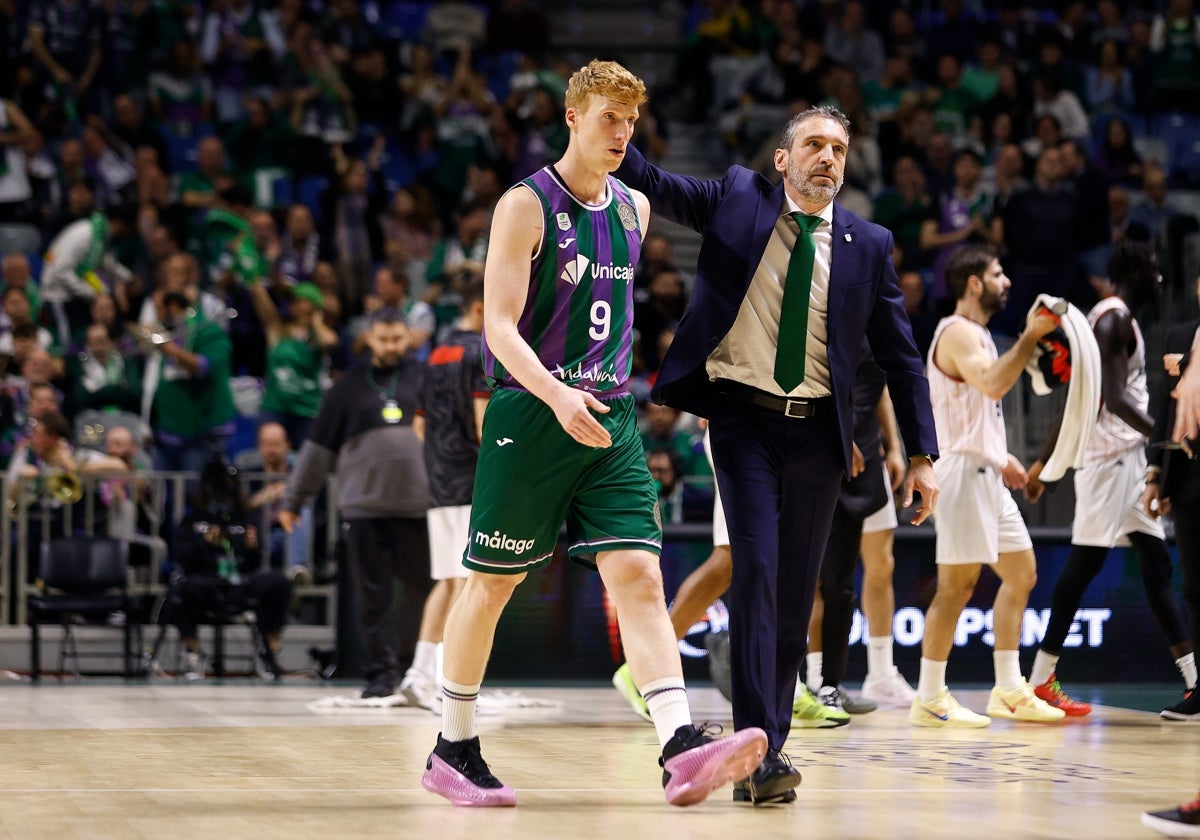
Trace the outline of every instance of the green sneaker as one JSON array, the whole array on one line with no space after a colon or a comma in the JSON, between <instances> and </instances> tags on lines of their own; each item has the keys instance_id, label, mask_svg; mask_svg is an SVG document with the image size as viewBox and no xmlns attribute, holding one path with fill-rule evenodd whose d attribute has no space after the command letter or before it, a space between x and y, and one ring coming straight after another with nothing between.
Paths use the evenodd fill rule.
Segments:
<instances>
[{"instance_id":1,"label":"green sneaker","mask_svg":"<svg viewBox=\"0 0 1200 840\"><path fill-rule=\"evenodd\" d=\"M652 721L648 707L635 684L628 665L626 662L614 674L611 681L613 685L631 706L634 712L647 721Z\"/></svg>"},{"instance_id":2,"label":"green sneaker","mask_svg":"<svg viewBox=\"0 0 1200 840\"><path fill-rule=\"evenodd\" d=\"M846 712L833 707L822 704L804 684L798 683L801 692L796 695L793 705L793 711L791 725L796 728L833 728L847 725L850 721L850 715Z\"/></svg>"}]
</instances>

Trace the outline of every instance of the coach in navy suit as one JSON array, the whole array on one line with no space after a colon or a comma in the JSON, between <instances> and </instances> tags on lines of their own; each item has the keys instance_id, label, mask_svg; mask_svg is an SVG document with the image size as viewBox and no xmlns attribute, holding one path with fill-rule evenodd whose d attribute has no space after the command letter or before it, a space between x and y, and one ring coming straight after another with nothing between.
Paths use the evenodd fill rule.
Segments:
<instances>
[{"instance_id":1,"label":"coach in navy suit","mask_svg":"<svg viewBox=\"0 0 1200 840\"><path fill-rule=\"evenodd\" d=\"M780 186L741 166L732 166L720 181L674 175L650 164L630 145L617 177L649 196L652 211L703 234L694 289L656 382L654 400L709 418L719 490L729 523L734 569L729 597L734 727L760 726L767 732L771 748L762 766L734 795L754 801L790 801L801 776L779 751L788 737L797 671L806 651L808 619L842 475L851 469L854 376L864 334L886 377L910 463L904 502L911 505L914 489L922 496L914 523L932 514L938 491L931 463L938 453L928 387L891 261L892 234L832 203L842 181L849 139L847 118L834 108L820 107L797 114L785 127L773 162L784 178ZM793 251L812 256L795 260Z\"/></svg>"}]
</instances>

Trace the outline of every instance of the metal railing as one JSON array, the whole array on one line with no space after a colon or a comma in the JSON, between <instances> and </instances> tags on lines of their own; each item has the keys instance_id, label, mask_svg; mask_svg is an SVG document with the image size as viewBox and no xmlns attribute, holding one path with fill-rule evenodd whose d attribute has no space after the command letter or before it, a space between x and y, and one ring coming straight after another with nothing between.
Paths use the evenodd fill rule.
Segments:
<instances>
[{"instance_id":1,"label":"metal railing","mask_svg":"<svg viewBox=\"0 0 1200 840\"><path fill-rule=\"evenodd\" d=\"M147 562L131 565L130 595L155 596L164 593L167 585L162 579L163 562L170 560L170 546L160 534L173 532L186 514L188 489L199 479L195 473L171 471L144 471L128 474L79 474L82 496L70 505L48 495L43 478L21 478L16 493L7 492L0 508L0 624L22 625L27 622L26 602L37 570L43 543L50 537L72 535L118 537L131 546L139 546ZM330 476L326 484L323 509L326 526L321 555L328 564L334 559L340 523L337 507L335 477ZM314 582L295 587L299 599L319 598L323 603L323 620L316 623L328 626L336 625L336 586L313 576ZM316 528L309 527L299 540L290 540L285 548L284 562L304 561L312 573L318 552ZM258 529L259 568L271 568L271 507L266 505L252 515ZM245 497L250 487L287 479L282 474L239 472ZM309 521L316 519L309 510Z\"/></svg>"}]
</instances>

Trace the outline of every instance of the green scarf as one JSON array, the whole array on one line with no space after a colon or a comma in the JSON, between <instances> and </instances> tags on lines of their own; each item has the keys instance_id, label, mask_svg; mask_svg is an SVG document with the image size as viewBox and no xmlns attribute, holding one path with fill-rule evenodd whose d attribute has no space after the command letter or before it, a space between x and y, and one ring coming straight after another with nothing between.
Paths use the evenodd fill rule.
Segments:
<instances>
[{"instance_id":1,"label":"green scarf","mask_svg":"<svg viewBox=\"0 0 1200 840\"><path fill-rule=\"evenodd\" d=\"M76 267L76 274L82 278L88 273L96 270L103 260L107 249L109 228L108 219L103 213L96 212L90 215L88 220L91 227L91 241L83 258Z\"/></svg>"},{"instance_id":2,"label":"green scarf","mask_svg":"<svg viewBox=\"0 0 1200 840\"><path fill-rule=\"evenodd\" d=\"M209 212L206 221L211 236L224 239L220 252L215 255L218 268L232 270L240 283L247 285L252 284L269 273L269 265L258 249L254 241L252 229L248 222L238 215L222 209L216 209Z\"/></svg>"}]
</instances>

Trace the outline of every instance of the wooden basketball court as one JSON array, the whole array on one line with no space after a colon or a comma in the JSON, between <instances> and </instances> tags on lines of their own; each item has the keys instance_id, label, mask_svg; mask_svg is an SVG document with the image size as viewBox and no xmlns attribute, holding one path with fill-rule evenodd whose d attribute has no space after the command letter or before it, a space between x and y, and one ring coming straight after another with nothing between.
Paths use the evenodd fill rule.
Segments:
<instances>
[{"instance_id":1,"label":"wooden basketball court","mask_svg":"<svg viewBox=\"0 0 1200 840\"><path fill-rule=\"evenodd\" d=\"M354 689L293 682L280 686L227 683L125 685L95 681L50 683L0 687L0 838L145 838L154 840L379 837L490 840L537 838L713 838L1131 838L1156 836L1139 826L1142 809L1172 806L1191 797L1200 781L1200 726L1163 722L1156 714L1102 706L1090 718L1051 727L998 721L982 731L936 731L910 728L902 709L878 710L836 730L795 730L786 750L805 775L796 804L760 808L733 802L727 789L696 808L675 809L663 801L653 728L634 716L612 688L522 689L520 694L558 707L513 709L479 718L485 754L496 774L519 792L517 809L460 809L422 790L418 781L440 721L425 710L404 708L313 711L310 704ZM713 688L692 690L695 717L727 722L730 708ZM959 700L982 712L987 694L961 690Z\"/></svg>"}]
</instances>

